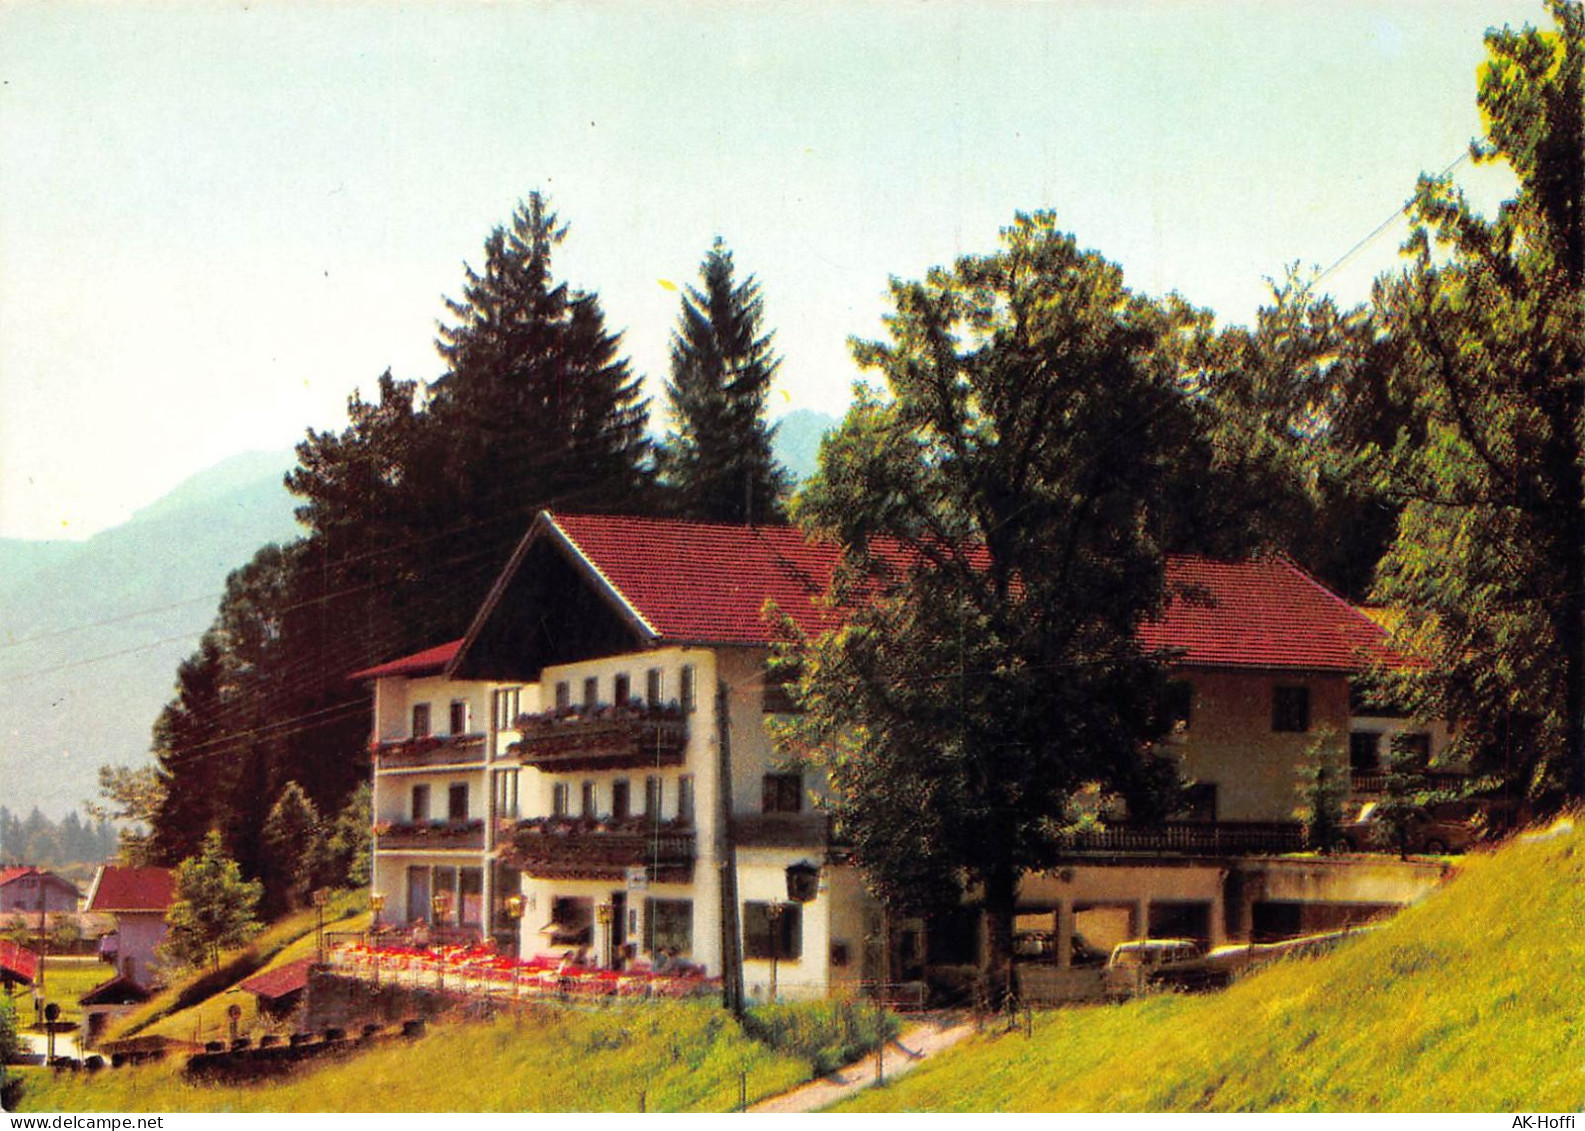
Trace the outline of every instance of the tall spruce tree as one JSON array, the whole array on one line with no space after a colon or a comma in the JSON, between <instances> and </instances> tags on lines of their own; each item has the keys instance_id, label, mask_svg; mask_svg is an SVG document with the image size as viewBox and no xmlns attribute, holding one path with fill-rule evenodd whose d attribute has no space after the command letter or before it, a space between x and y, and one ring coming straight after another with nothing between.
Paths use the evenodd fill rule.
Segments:
<instances>
[{"instance_id":1,"label":"tall spruce tree","mask_svg":"<svg viewBox=\"0 0 1585 1131\"><path fill-rule=\"evenodd\" d=\"M754 276L735 282L733 257L718 237L699 269L703 288L690 287L683 293L681 315L671 344L671 378L666 387L669 413L675 425L659 458L664 483L672 492L671 506L683 516L708 521L743 523L783 521L792 478L773 456L772 442L775 429L764 422L766 397L780 361L772 351L770 332L762 332L764 299Z\"/></svg>"},{"instance_id":2,"label":"tall spruce tree","mask_svg":"<svg viewBox=\"0 0 1585 1131\"><path fill-rule=\"evenodd\" d=\"M442 326L437 346L449 369L432 387L431 413L447 439L449 501L458 516L472 523L468 536L506 545L516 541L536 507L557 501L587 509L630 510L641 505L649 480L648 402L619 352L620 336L607 331L598 298L553 279L551 258L568 231L537 191L517 208L508 227L495 229L486 242L483 270L467 269L462 299L445 300L454 322Z\"/></svg>"},{"instance_id":3,"label":"tall spruce tree","mask_svg":"<svg viewBox=\"0 0 1585 1131\"><path fill-rule=\"evenodd\" d=\"M1411 266L1377 285L1378 319L1391 340L1391 389L1415 416L1397 444L1387 447L1375 470L1406 503L1394 543L1379 572L1376 598L1409 610L1404 629L1408 645L1432 662L1397 676L1398 689L1420 716L1458 719L1465 749L1523 778L1533 797L1585 797L1585 149L1585 8L1552 0L1555 29L1492 30L1477 96L1487 136L1471 148L1477 161L1505 161L1518 178L1519 190L1491 219L1478 213L1449 177L1422 178L1412 202Z\"/></svg>"}]
</instances>

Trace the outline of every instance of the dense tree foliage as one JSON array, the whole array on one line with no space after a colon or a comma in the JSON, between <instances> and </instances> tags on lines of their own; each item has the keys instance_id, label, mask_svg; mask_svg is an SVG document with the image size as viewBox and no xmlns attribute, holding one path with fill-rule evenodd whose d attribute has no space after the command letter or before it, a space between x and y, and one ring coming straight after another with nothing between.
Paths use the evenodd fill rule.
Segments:
<instances>
[{"instance_id":1,"label":"dense tree foliage","mask_svg":"<svg viewBox=\"0 0 1585 1131\"><path fill-rule=\"evenodd\" d=\"M666 387L668 409L674 425L660 454L661 470L675 513L711 522L770 523L784 521L791 477L777 461L772 450L773 429L765 421L765 401L780 361L773 353L770 334L762 330L764 302L758 282L751 276L739 283L735 280L732 255L718 238L699 268L703 288L688 287L683 295L679 323L671 344L671 377Z\"/></svg>"},{"instance_id":2,"label":"dense tree foliage","mask_svg":"<svg viewBox=\"0 0 1585 1131\"><path fill-rule=\"evenodd\" d=\"M244 880L238 863L227 856L218 829L205 836L199 853L180 862L174 870L174 901L166 916L167 934L159 949L164 960L181 965L218 967L221 950L242 945L259 928L256 911L264 890L258 882Z\"/></svg>"},{"instance_id":3,"label":"dense tree foliage","mask_svg":"<svg viewBox=\"0 0 1585 1131\"><path fill-rule=\"evenodd\" d=\"M1127 291L1117 267L1078 247L1048 213L1019 217L994 254L966 257L918 282L894 282L890 343L857 343L856 357L886 378L886 395L864 394L823 450L821 468L795 507L799 521L843 546L848 623L808 647L799 690L805 712L787 736L793 749L826 762L836 794L836 814L875 890L895 906L955 900L965 881L981 892L989 923L989 973L994 988L1010 978L1013 906L1020 873L1052 863L1060 831L1086 816L1076 800L1092 786L1127 798L1138 815L1161 814L1175 798L1175 772L1150 752L1162 729L1160 666L1136 645L1136 627L1164 600L1163 551L1186 530L1177 480L1184 463L1203 466L1196 412L1182 366L1186 341L1204 329L1198 316L1176 303L1157 304Z\"/></svg>"},{"instance_id":4,"label":"dense tree foliage","mask_svg":"<svg viewBox=\"0 0 1585 1131\"><path fill-rule=\"evenodd\" d=\"M1519 192L1490 219L1479 214L1449 178L1422 178L1413 200L1412 265L1377 286L1379 328L1392 341L1391 392L1413 412L1413 426L1379 451L1380 478L1406 502L1396 538L1379 571L1376 598L1405 608L1404 643L1431 661L1424 669L1399 674L1396 690L1424 717L1459 719L1465 750L1524 778L1532 795L1585 796L1585 283L1585 8L1558 0L1551 5L1556 28L1491 31L1478 96L1488 137L1473 148L1477 160L1506 162L1518 177Z\"/></svg>"},{"instance_id":5,"label":"dense tree foliage","mask_svg":"<svg viewBox=\"0 0 1585 1131\"><path fill-rule=\"evenodd\" d=\"M312 889L327 880L326 835L318 810L295 781L289 781L281 791L263 826L264 873L270 882L266 886L267 896L273 894L288 910L306 906Z\"/></svg>"},{"instance_id":6,"label":"dense tree foliage","mask_svg":"<svg viewBox=\"0 0 1585 1131\"><path fill-rule=\"evenodd\" d=\"M58 821L52 821L35 806L25 818L21 818L4 806L0 806L0 863L29 865L47 868L77 863L106 861L116 854L118 843L116 831L107 819L89 810L89 820L84 820L74 810Z\"/></svg>"}]
</instances>

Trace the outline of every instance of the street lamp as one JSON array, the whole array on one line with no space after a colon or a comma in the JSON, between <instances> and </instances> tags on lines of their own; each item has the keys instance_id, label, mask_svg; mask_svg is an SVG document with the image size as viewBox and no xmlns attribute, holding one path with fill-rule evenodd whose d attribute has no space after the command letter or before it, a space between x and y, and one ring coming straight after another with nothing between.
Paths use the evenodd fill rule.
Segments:
<instances>
[{"instance_id":1,"label":"street lamp","mask_svg":"<svg viewBox=\"0 0 1585 1131\"><path fill-rule=\"evenodd\" d=\"M778 995L777 985L778 971L780 924L787 909L786 905L780 902L771 902L764 905L764 913L769 927L771 970L769 992L770 1004L776 1004Z\"/></svg>"},{"instance_id":2,"label":"street lamp","mask_svg":"<svg viewBox=\"0 0 1585 1131\"><path fill-rule=\"evenodd\" d=\"M386 903L386 895L382 892L372 892L370 898L370 905L373 915L372 932L377 939L381 930L380 917Z\"/></svg>"}]
</instances>

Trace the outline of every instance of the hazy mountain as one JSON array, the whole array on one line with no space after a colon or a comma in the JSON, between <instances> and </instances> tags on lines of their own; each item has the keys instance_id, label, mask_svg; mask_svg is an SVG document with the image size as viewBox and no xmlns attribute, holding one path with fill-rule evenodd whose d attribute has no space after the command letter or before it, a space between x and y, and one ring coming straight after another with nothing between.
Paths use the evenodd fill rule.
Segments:
<instances>
[{"instance_id":1,"label":"hazy mountain","mask_svg":"<svg viewBox=\"0 0 1585 1131\"><path fill-rule=\"evenodd\" d=\"M828 430L838 423L838 419L823 413L805 409L791 412L778 421L773 446L777 459L801 481L809 477L816 468L820 442Z\"/></svg>"},{"instance_id":2,"label":"hazy mountain","mask_svg":"<svg viewBox=\"0 0 1585 1131\"><path fill-rule=\"evenodd\" d=\"M213 617L228 574L245 563L262 544L295 538L294 501L282 484L282 476L295 462L291 452L239 454L193 477L122 524L83 542L0 541L0 803L23 813L33 805L57 816L97 795L96 768L107 763L140 764L147 760L151 726L173 691L176 665L192 651Z\"/></svg>"}]
</instances>

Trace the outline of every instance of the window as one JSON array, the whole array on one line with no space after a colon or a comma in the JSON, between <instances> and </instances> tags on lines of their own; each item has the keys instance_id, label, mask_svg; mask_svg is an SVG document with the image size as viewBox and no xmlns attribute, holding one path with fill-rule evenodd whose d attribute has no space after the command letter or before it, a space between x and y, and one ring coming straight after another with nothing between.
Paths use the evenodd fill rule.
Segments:
<instances>
[{"instance_id":1,"label":"window","mask_svg":"<svg viewBox=\"0 0 1585 1131\"><path fill-rule=\"evenodd\" d=\"M448 798L447 819L453 822L468 821L469 814L468 783L452 783L448 789Z\"/></svg>"},{"instance_id":2,"label":"window","mask_svg":"<svg viewBox=\"0 0 1585 1131\"><path fill-rule=\"evenodd\" d=\"M1272 730L1279 732L1290 732L1301 733L1310 729L1310 700L1308 687L1279 687L1274 688L1273 699Z\"/></svg>"},{"instance_id":3,"label":"window","mask_svg":"<svg viewBox=\"0 0 1585 1131\"><path fill-rule=\"evenodd\" d=\"M457 870L453 867L446 866L433 868L432 895L433 920L437 925L456 926L459 909L456 899Z\"/></svg>"},{"instance_id":4,"label":"window","mask_svg":"<svg viewBox=\"0 0 1585 1131\"><path fill-rule=\"evenodd\" d=\"M692 774L680 776L678 784L677 818L680 823L691 824L695 816L695 802L694 779Z\"/></svg>"},{"instance_id":5,"label":"window","mask_svg":"<svg viewBox=\"0 0 1585 1131\"><path fill-rule=\"evenodd\" d=\"M519 815L518 800L518 772L514 770L497 770L492 773L495 816L516 819Z\"/></svg>"},{"instance_id":6,"label":"window","mask_svg":"<svg viewBox=\"0 0 1585 1131\"><path fill-rule=\"evenodd\" d=\"M1428 766L1430 753L1430 742L1429 735L1423 732L1407 732L1394 735L1391 744L1395 762L1405 769L1423 770Z\"/></svg>"},{"instance_id":7,"label":"window","mask_svg":"<svg viewBox=\"0 0 1585 1131\"><path fill-rule=\"evenodd\" d=\"M620 706L626 706L632 698L630 676L626 673L619 673L614 676L613 683L613 704Z\"/></svg>"},{"instance_id":8,"label":"window","mask_svg":"<svg viewBox=\"0 0 1585 1131\"><path fill-rule=\"evenodd\" d=\"M431 732L431 705L427 703L419 703L412 706L412 737L417 738L428 737Z\"/></svg>"},{"instance_id":9,"label":"window","mask_svg":"<svg viewBox=\"0 0 1585 1131\"><path fill-rule=\"evenodd\" d=\"M416 784L412 787L411 796L411 817L413 822L424 822L430 819L430 786L426 784Z\"/></svg>"},{"instance_id":10,"label":"window","mask_svg":"<svg viewBox=\"0 0 1585 1131\"><path fill-rule=\"evenodd\" d=\"M570 706L570 686L568 681L558 681L555 686L555 701L557 710L566 711Z\"/></svg>"},{"instance_id":11,"label":"window","mask_svg":"<svg viewBox=\"0 0 1585 1131\"><path fill-rule=\"evenodd\" d=\"M586 677L583 682L583 692L582 699L583 707L587 710L592 710L598 703L598 677Z\"/></svg>"},{"instance_id":12,"label":"window","mask_svg":"<svg viewBox=\"0 0 1585 1131\"><path fill-rule=\"evenodd\" d=\"M1213 822L1217 819L1217 785L1213 783L1195 783L1184 790L1181 818L1188 821Z\"/></svg>"},{"instance_id":13,"label":"window","mask_svg":"<svg viewBox=\"0 0 1585 1131\"><path fill-rule=\"evenodd\" d=\"M803 793L802 776L798 773L773 773L764 775L762 786L762 811L766 813L798 813L802 810Z\"/></svg>"},{"instance_id":14,"label":"window","mask_svg":"<svg viewBox=\"0 0 1585 1131\"><path fill-rule=\"evenodd\" d=\"M594 782L586 780L581 783L581 816L592 821L596 816L596 799Z\"/></svg>"},{"instance_id":15,"label":"window","mask_svg":"<svg viewBox=\"0 0 1585 1131\"><path fill-rule=\"evenodd\" d=\"M630 814L630 782L625 778L616 780L612 786L612 818L619 821L627 819Z\"/></svg>"},{"instance_id":16,"label":"window","mask_svg":"<svg viewBox=\"0 0 1585 1131\"><path fill-rule=\"evenodd\" d=\"M801 906L793 903L744 902L742 922L744 958L769 959L773 956L783 960L800 958L802 945ZM773 924L772 907L779 907L780 911Z\"/></svg>"},{"instance_id":17,"label":"window","mask_svg":"<svg viewBox=\"0 0 1585 1131\"><path fill-rule=\"evenodd\" d=\"M1355 772L1370 772L1380 768L1380 734L1376 732L1352 732L1349 739L1350 769Z\"/></svg>"},{"instance_id":18,"label":"window","mask_svg":"<svg viewBox=\"0 0 1585 1131\"><path fill-rule=\"evenodd\" d=\"M450 702L449 711L449 733L453 735L460 735L469 733L469 713L468 704L464 699Z\"/></svg>"},{"instance_id":19,"label":"window","mask_svg":"<svg viewBox=\"0 0 1585 1131\"><path fill-rule=\"evenodd\" d=\"M1165 720L1173 730L1188 729L1192 718L1193 694L1193 686L1188 680L1172 680L1167 683L1164 705Z\"/></svg>"},{"instance_id":20,"label":"window","mask_svg":"<svg viewBox=\"0 0 1585 1131\"><path fill-rule=\"evenodd\" d=\"M645 778L645 815L653 819L657 819L661 816L662 800L662 781L658 776L650 775Z\"/></svg>"},{"instance_id":21,"label":"window","mask_svg":"<svg viewBox=\"0 0 1585 1131\"><path fill-rule=\"evenodd\" d=\"M692 713L696 708L695 668L692 664L682 666L680 673L680 697L682 710L686 713Z\"/></svg>"},{"instance_id":22,"label":"window","mask_svg":"<svg viewBox=\"0 0 1585 1131\"><path fill-rule=\"evenodd\" d=\"M649 668L646 673L646 702L652 706L661 704L664 687L661 668Z\"/></svg>"},{"instance_id":23,"label":"window","mask_svg":"<svg viewBox=\"0 0 1585 1131\"><path fill-rule=\"evenodd\" d=\"M667 952L673 955L687 955L691 954L692 901L648 898L645 902L645 924L644 949L651 953Z\"/></svg>"},{"instance_id":24,"label":"window","mask_svg":"<svg viewBox=\"0 0 1585 1131\"><path fill-rule=\"evenodd\" d=\"M558 782L552 786L552 815L556 817L568 817L569 788L566 783Z\"/></svg>"},{"instance_id":25,"label":"window","mask_svg":"<svg viewBox=\"0 0 1585 1131\"><path fill-rule=\"evenodd\" d=\"M493 694L493 714L495 727L499 730L514 729L515 720L520 712L520 688L497 689Z\"/></svg>"}]
</instances>

